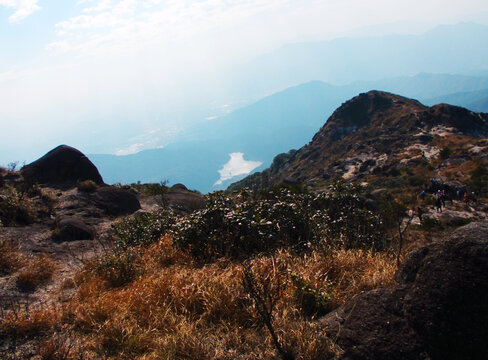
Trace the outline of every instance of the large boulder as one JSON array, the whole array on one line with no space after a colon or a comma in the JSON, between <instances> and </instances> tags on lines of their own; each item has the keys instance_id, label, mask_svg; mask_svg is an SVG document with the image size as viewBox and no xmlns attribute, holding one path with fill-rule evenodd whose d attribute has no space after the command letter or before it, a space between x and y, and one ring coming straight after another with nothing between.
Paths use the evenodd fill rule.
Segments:
<instances>
[{"instance_id":1,"label":"large boulder","mask_svg":"<svg viewBox=\"0 0 488 360\"><path fill-rule=\"evenodd\" d=\"M65 145L61 145L52 150L42 157L32 163L25 166L21 171L22 176L27 179L32 179L42 184L65 185L75 186L78 181L91 180L98 184L103 184L103 179L95 166L85 155L75 148Z\"/></svg>"},{"instance_id":2,"label":"large boulder","mask_svg":"<svg viewBox=\"0 0 488 360\"><path fill-rule=\"evenodd\" d=\"M95 232L94 228L86 224L81 218L75 217L62 216L57 219L56 224L57 226L54 232L53 236L56 240L61 241L88 240L92 240L95 236Z\"/></svg>"},{"instance_id":3,"label":"large boulder","mask_svg":"<svg viewBox=\"0 0 488 360\"><path fill-rule=\"evenodd\" d=\"M108 215L113 215L115 216L132 214L133 213L141 208L140 203L136 195L129 190L115 187L101 187L94 193L90 195L90 201L98 208L103 210Z\"/></svg>"},{"instance_id":4,"label":"large boulder","mask_svg":"<svg viewBox=\"0 0 488 360\"><path fill-rule=\"evenodd\" d=\"M178 214L187 214L200 209L204 208L206 204L204 197L200 194L192 192L179 189L175 190L173 186L172 191L165 193L161 196L161 201L163 206L169 208Z\"/></svg>"},{"instance_id":5,"label":"large boulder","mask_svg":"<svg viewBox=\"0 0 488 360\"><path fill-rule=\"evenodd\" d=\"M488 352L488 221L470 224L455 231L447 240L431 244L413 251L408 255L396 275L396 286L384 289L379 289L365 293L352 300L342 307L320 320L328 335L336 339L338 345L344 349L343 359L485 359Z\"/></svg>"}]
</instances>

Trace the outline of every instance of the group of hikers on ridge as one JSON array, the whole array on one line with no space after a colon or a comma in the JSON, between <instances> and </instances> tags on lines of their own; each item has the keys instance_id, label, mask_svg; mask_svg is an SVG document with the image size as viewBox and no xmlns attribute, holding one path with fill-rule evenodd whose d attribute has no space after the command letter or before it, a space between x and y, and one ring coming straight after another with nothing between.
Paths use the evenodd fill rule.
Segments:
<instances>
[{"instance_id":1,"label":"group of hikers on ridge","mask_svg":"<svg viewBox=\"0 0 488 360\"><path fill-rule=\"evenodd\" d=\"M446 207L446 200L452 204L454 199L461 200L467 203L475 200L474 193L470 194L467 191L466 187L463 185L454 189L448 185L442 183L437 179L433 178L431 181L431 185L428 190L422 189L419 195L420 200L424 202L427 197L428 193L432 195L437 213L442 213L442 209ZM417 207L418 216L421 223L424 212L421 207Z\"/></svg>"}]
</instances>

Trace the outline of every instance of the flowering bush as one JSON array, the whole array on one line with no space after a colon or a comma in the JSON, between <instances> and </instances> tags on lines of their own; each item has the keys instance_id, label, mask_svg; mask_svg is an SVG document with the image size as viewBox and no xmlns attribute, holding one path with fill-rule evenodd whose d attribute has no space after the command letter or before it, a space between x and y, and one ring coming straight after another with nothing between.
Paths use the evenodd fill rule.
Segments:
<instances>
[{"instance_id":1,"label":"flowering bush","mask_svg":"<svg viewBox=\"0 0 488 360\"><path fill-rule=\"evenodd\" d=\"M257 252L267 251L280 246L288 246L298 250L308 247L314 239L311 221L306 203L310 199L304 194L293 194L290 190L283 188L268 192L266 199L248 190L242 190L236 195L231 196L220 192L209 195L207 207L203 210L197 211L179 221L173 229L174 235L174 244L181 248L189 250L192 255L205 260L209 260L219 256L244 257Z\"/></svg>"},{"instance_id":2,"label":"flowering bush","mask_svg":"<svg viewBox=\"0 0 488 360\"><path fill-rule=\"evenodd\" d=\"M112 232L114 239L116 250L127 250L125 249L141 246L147 246L158 241L162 234L168 230L174 221L174 216L171 210L164 209L154 213L140 213L126 218L112 226Z\"/></svg>"},{"instance_id":3,"label":"flowering bush","mask_svg":"<svg viewBox=\"0 0 488 360\"><path fill-rule=\"evenodd\" d=\"M116 247L123 250L140 246L146 246L157 241L164 232L170 230L173 236L173 243L177 248L185 250L195 257L207 262L225 255L234 258L244 258L259 252L265 252L281 247L287 247L299 252L320 244L346 248L375 246L382 236L382 221L379 214L364 208L364 200L360 196L360 187L342 183L335 183L327 191L317 195L302 189L286 187L276 187L264 192L255 192L245 189L233 194L218 192L207 195L207 207L184 217L177 218L168 210L163 210L156 214L141 214L128 218L113 226Z\"/></svg>"},{"instance_id":4,"label":"flowering bush","mask_svg":"<svg viewBox=\"0 0 488 360\"><path fill-rule=\"evenodd\" d=\"M315 197L313 204L314 208L324 209L323 226L321 229L328 243L333 245L342 247L347 249L352 248L365 248L378 247L382 240L384 233L383 220L380 213L370 210L365 207L365 199L360 196L361 188L357 185L340 182L336 182L330 186L327 192L322 193Z\"/></svg>"}]
</instances>

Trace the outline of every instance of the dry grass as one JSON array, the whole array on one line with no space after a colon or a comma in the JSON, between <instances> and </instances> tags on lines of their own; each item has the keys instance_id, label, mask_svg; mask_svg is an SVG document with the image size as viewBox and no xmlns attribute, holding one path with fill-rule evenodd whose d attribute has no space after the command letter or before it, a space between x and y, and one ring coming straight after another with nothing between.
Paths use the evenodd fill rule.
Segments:
<instances>
[{"instance_id":1,"label":"dry grass","mask_svg":"<svg viewBox=\"0 0 488 360\"><path fill-rule=\"evenodd\" d=\"M37 288L37 287L46 283L52 278L54 272L58 265L47 255L44 254L37 257L30 259L27 264L20 272L17 277L17 283L20 288L26 290L31 291Z\"/></svg>"},{"instance_id":2,"label":"dry grass","mask_svg":"<svg viewBox=\"0 0 488 360\"><path fill-rule=\"evenodd\" d=\"M74 280L75 296L62 306L35 308L23 311L13 309L5 312L0 320L0 333L13 337L40 336L37 352L41 359L70 359L77 353L91 359L139 359L143 360L158 359L280 359L272 339L255 309L253 301L242 285L242 264L225 258L211 264L199 265L187 254L173 248L171 238L165 237L146 250L137 249L138 276L125 285L114 288L92 263L86 266ZM297 359L335 359L340 351L317 324L314 317L304 313L296 295L298 289L291 274L299 274L304 283L316 293L332 300L332 306L337 307L361 292L391 284L396 270L395 256L385 253L377 253L361 250L332 250L328 252L314 252L301 256L282 250L271 256L259 256L248 261L253 273L264 279L271 276L281 283L271 281L269 289L277 298L272 323L278 339L285 349L292 350ZM38 285L48 280L56 266L47 257L34 258L22 271L23 276ZM67 342L57 334L70 330L71 338ZM83 345L83 350L70 351L71 343Z\"/></svg>"},{"instance_id":3,"label":"dry grass","mask_svg":"<svg viewBox=\"0 0 488 360\"><path fill-rule=\"evenodd\" d=\"M20 268L24 264L25 260L24 256L20 251L18 245L12 242L8 241L0 241L0 274L10 274L14 272Z\"/></svg>"},{"instance_id":4,"label":"dry grass","mask_svg":"<svg viewBox=\"0 0 488 360\"><path fill-rule=\"evenodd\" d=\"M279 359L270 336L253 307L253 303L242 285L242 265L225 259L215 263L199 266L187 255L172 248L170 238L163 238L160 242L152 246L141 257L142 271L140 277L123 287L111 288L103 277L89 270L77 279L77 295L64 308L60 322L73 328L96 358L119 359ZM279 293L273 321L277 335L285 348L292 349L299 359L315 359L334 358L339 352L316 325L314 319L302 314L295 296L296 288L288 274L298 273L318 292L332 295L336 307L361 292L377 287L391 285L396 268L394 256L358 250L335 250L328 254L312 253L305 257L298 257L286 251L279 252L272 258L264 256L254 258L250 263L255 272L264 276L274 271L280 272L285 283Z\"/></svg>"},{"instance_id":5,"label":"dry grass","mask_svg":"<svg viewBox=\"0 0 488 360\"><path fill-rule=\"evenodd\" d=\"M91 193L92 192L96 191L98 187L96 183L92 180L84 180L78 184L78 188L80 191L89 192Z\"/></svg>"},{"instance_id":6,"label":"dry grass","mask_svg":"<svg viewBox=\"0 0 488 360\"><path fill-rule=\"evenodd\" d=\"M0 319L0 334L20 338L27 336L46 334L50 332L60 324L62 310L54 305L49 306L47 305L31 307L23 307L19 305L7 310L3 310Z\"/></svg>"}]
</instances>

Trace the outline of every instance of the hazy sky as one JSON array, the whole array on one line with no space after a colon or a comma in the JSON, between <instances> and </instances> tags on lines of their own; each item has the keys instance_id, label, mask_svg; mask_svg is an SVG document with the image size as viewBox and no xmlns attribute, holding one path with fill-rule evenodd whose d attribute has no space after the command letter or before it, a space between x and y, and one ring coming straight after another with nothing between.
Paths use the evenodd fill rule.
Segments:
<instances>
[{"instance_id":1,"label":"hazy sky","mask_svg":"<svg viewBox=\"0 0 488 360\"><path fill-rule=\"evenodd\" d=\"M144 148L165 145L192 117L216 115L208 111L213 105L217 111L223 104L198 96L203 86L216 87L223 68L250 60L259 54L271 51L289 42L332 38L342 34L354 33L354 29L388 23L386 30L408 28L408 24L417 24L410 32L416 32L437 24L476 19L477 14L488 12L488 1L420 0L397 1L393 0L366 1L361 0L126 0L0 0L0 131L2 138L0 149L0 165L14 159L31 161L59 143L68 143L88 152L130 153ZM133 137L125 136L133 128ZM192 107L187 105L191 97Z\"/></svg>"}]
</instances>

